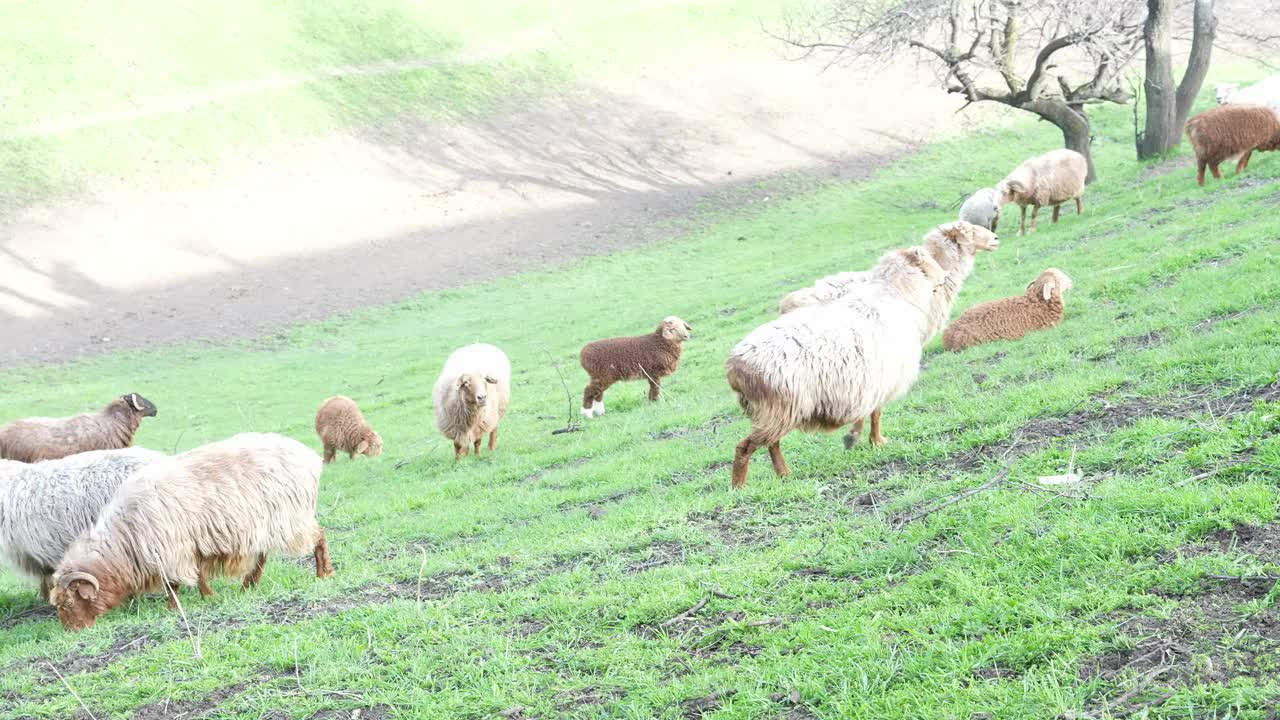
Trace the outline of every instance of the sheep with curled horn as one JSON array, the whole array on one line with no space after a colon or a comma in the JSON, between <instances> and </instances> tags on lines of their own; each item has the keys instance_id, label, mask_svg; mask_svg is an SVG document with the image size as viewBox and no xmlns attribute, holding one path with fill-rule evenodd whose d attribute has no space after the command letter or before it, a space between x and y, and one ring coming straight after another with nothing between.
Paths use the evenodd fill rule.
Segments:
<instances>
[{"instance_id":1,"label":"sheep with curled horn","mask_svg":"<svg viewBox=\"0 0 1280 720\"><path fill-rule=\"evenodd\" d=\"M83 452L131 447L134 436L144 418L157 416L156 406L137 393L129 393L116 399L99 412L61 418L33 417L13 421L0 428L0 458L30 463L61 458Z\"/></svg>"}]
</instances>

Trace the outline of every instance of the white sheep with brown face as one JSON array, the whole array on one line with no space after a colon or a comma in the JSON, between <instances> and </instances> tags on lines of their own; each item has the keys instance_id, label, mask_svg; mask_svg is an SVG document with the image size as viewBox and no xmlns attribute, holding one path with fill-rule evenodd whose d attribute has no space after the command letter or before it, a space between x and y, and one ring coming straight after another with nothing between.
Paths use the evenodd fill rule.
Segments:
<instances>
[{"instance_id":1,"label":"white sheep with brown face","mask_svg":"<svg viewBox=\"0 0 1280 720\"><path fill-rule=\"evenodd\" d=\"M0 428L0 458L31 463L61 458L87 451L125 448L132 446L134 436L143 419L157 416L156 406L137 393L129 393L116 399L99 412L61 418L35 417L13 421Z\"/></svg>"},{"instance_id":2,"label":"white sheep with brown face","mask_svg":"<svg viewBox=\"0 0 1280 720\"><path fill-rule=\"evenodd\" d=\"M433 389L433 398L437 427L442 434L453 442L456 461L472 450L479 456L482 439L487 433L491 452L496 449L498 427L506 412L510 401L511 368L507 356L497 347L487 344L474 344L460 348L450 355Z\"/></svg>"}]
</instances>

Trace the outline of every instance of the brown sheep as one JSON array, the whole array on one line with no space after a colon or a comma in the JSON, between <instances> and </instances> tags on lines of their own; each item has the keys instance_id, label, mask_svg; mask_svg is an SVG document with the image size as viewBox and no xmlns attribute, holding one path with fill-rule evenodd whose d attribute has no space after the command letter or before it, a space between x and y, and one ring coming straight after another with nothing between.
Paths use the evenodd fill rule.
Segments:
<instances>
[{"instance_id":1,"label":"brown sheep","mask_svg":"<svg viewBox=\"0 0 1280 720\"><path fill-rule=\"evenodd\" d=\"M328 399L323 403L316 415L315 429L324 447L323 463L328 464L334 460L337 451L347 452L351 460L357 454L373 457L380 455L383 447L382 437L373 430L362 414L357 404L347 396L336 396Z\"/></svg>"},{"instance_id":2,"label":"brown sheep","mask_svg":"<svg viewBox=\"0 0 1280 720\"><path fill-rule=\"evenodd\" d=\"M1053 206L1052 223L1059 221L1061 203L1074 199L1078 216L1083 212L1082 196L1084 192L1088 170L1087 160L1080 153L1067 149L1059 149L1025 160L995 187L999 206L1016 202L1021 208L1020 233L1026 235L1026 206L1032 205L1031 232L1035 231L1038 212L1042 206Z\"/></svg>"},{"instance_id":3,"label":"brown sheep","mask_svg":"<svg viewBox=\"0 0 1280 720\"><path fill-rule=\"evenodd\" d=\"M649 384L649 400L659 400L662 379L675 373L679 366L683 344L690 336L691 326L676 316L667 316L653 332L642 336L610 338L589 343L580 351L580 363L591 379L584 389L582 412L584 417L604 415L603 396L610 386L619 381L646 380Z\"/></svg>"},{"instance_id":4,"label":"brown sheep","mask_svg":"<svg viewBox=\"0 0 1280 720\"><path fill-rule=\"evenodd\" d=\"M944 349L951 351L958 351L983 343L1001 339L1012 340L1020 339L1029 332L1052 328L1061 323L1064 315L1063 293L1072 287L1072 280L1060 270L1052 268L1045 270L1029 284L1023 295L994 300L971 307L959 316L943 333Z\"/></svg>"},{"instance_id":5,"label":"brown sheep","mask_svg":"<svg viewBox=\"0 0 1280 720\"><path fill-rule=\"evenodd\" d=\"M1186 125L1186 132L1197 158L1197 183L1204 186L1206 166L1210 169L1214 178L1222 179L1219 164L1232 157L1239 156L1236 168L1237 174L1246 170L1253 151L1280 151L1280 114L1267 107L1255 105L1224 105L1203 112L1191 118Z\"/></svg>"},{"instance_id":6,"label":"brown sheep","mask_svg":"<svg viewBox=\"0 0 1280 720\"><path fill-rule=\"evenodd\" d=\"M17 420L0 427L0 458L30 463L58 459L83 452L132 447L134 435L144 418L157 416L156 406L137 393L129 393L115 400L99 412L63 418L35 417Z\"/></svg>"}]
</instances>

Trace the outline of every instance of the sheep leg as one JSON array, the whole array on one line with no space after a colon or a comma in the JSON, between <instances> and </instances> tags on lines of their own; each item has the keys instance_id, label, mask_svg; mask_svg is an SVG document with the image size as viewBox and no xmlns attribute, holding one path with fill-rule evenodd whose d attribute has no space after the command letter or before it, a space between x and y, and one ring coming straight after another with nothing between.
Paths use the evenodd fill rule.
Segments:
<instances>
[{"instance_id":1,"label":"sheep leg","mask_svg":"<svg viewBox=\"0 0 1280 720\"><path fill-rule=\"evenodd\" d=\"M468 450L465 446L455 441L454 443L455 453L455 462L467 454Z\"/></svg>"},{"instance_id":2,"label":"sheep leg","mask_svg":"<svg viewBox=\"0 0 1280 720\"><path fill-rule=\"evenodd\" d=\"M1212 174L1215 179L1221 179L1224 177L1220 171L1219 164L1210 164L1210 169Z\"/></svg>"},{"instance_id":3,"label":"sheep leg","mask_svg":"<svg viewBox=\"0 0 1280 720\"><path fill-rule=\"evenodd\" d=\"M1020 207L1021 211L1020 228L1020 234L1025 236L1026 232L1026 206L1024 205Z\"/></svg>"},{"instance_id":4,"label":"sheep leg","mask_svg":"<svg viewBox=\"0 0 1280 720\"><path fill-rule=\"evenodd\" d=\"M1197 158L1197 179L1198 185L1203 186L1205 183L1205 171L1208 164L1203 160Z\"/></svg>"},{"instance_id":5,"label":"sheep leg","mask_svg":"<svg viewBox=\"0 0 1280 720\"><path fill-rule=\"evenodd\" d=\"M481 454L482 437L477 437L474 441L473 445L474 447L474 452L477 458L479 458Z\"/></svg>"},{"instance_id":6,"label":"sheep leg","mask_svg":"<svg viewBox=\"0 0 1280 720\"><path fill-rule=\"evenodd\" d=\"M791 472L785 460L780 445L780 441L776 441L769 445L768 449L776 476L789 476Z\"/></svg>"},{"instance_id":7,"label":"sheep leg","mask_svg":"<svg viewBox=\"0 0 1280 720\"><path fill-rule=\"evenodd\" d=\"M178 602L177 595L179 588L179 584L175 582L166 582L167 594L167 609L171 611L178 609Z\"/></svg>"},{"instance_id":8,"label":"sheep leg","mask_svg":"<svg viewBox=\"0 0 1280 720\"><path fill-rule=\"evenodd\" d=\"M202 598L211 596L215 594L210 586L206 575L203 568L201 568L198 573L197 580L197 585L199 593Z\"/></svg>"},{"instance_id":9,"label":"sheep leg","mask_svg":"<svg viewBox=\"0 0 1280 720\"><path fill-rule=\"evenodd\" d=\"M1082 197L1076 197L1075 202L1077 210L1077 216L1082 215L1083 207Z\"/></svg>"},{"instance_id":10,"label":"sheep leg","mask_svg":"<svg viewBox=\"0 0 1280 720\"><path fill-rule=\"evenodd\" d=\"M884 446L888 441L881 433L881 409L876 409L871 414L870 418L871 432L870 441L873 446L878 447Z\"/></svg>"},{"instance_id":11,"label":"sheep leg","mask_svg":"<svg viewBox=\"0 0 1280 720\"><path fill-rule=\"evenodd\" d=\"M1036 229L1036 222L1040 205L1033 205L1032 208L1030 230L1033 233Z\"/></svg>"},{"instance_id":12,"label":"sheep leg","mask_svg":"<svg viewBox=\"0 0 1280 720\"><path fill-rule=\"evenodd\" d=\"M843 438L843 442L846 449L852 449L860 438L863 428L864 420L860 418L850 425L850 429Z\"/></svg>"},{"instance_id":13,"label":"sheep leg","mask_svg":"<svg viewBox=\"0 0 1280 720\"><path fill-rule=\"evenodd\" d=\"M651 379L649 382L649 399L651 402L655 402L661 397L661 384L655 379Z\"/></svg>"},{"instance_id":14,"label":"sheep leg","mask_svg":"<svg viewBox=\"0 0 1280 720\"><path fill-rule=\"evenodd\" d=\"M733 488L741 488L746 484L749 465L752 457L759 445L753 442L751 436L749 436L736 446L735 451L731 484Z\"/></svg>"},{"instance_id":15,"label":"sheep leg","mask_svg":"<svg viewBox=\"0 0 1280 720\"><path fill-rule=\"evenodd\" d=\"M254 588L258 585L263 575L263 574L268 555L265 553L258 554L254 565L250 572L243 577L242 586L243 591Z\"/></svg>"},{"instance_id":16,"label":"sheep leg","mask_svg":"<svg viewBox=\"0 0 1280 720\"><path fill-rule=\"evenodd\" d=\"M1236 171L1237 175L1247 169L1253 151L1252 149L1243 154L1237 164Z\"/></svg>"},{"instance_id":17,"label":"sheep leg","mask_svg":"<svg viewBox=\"0 0 1280 720\"><path fill-rule=\"evenodd\" d=\"M1055 224L1058 222L1060 215L1060 205L1054 205L1053 207L1051 224Z\"/></svg>"},{"instance_id":18,"label":"sheep leg","mask_svg":"<svg viewBox=\"0 0 1280 720\"><path fill-rule=\"evenodd\" d=\"M329 464L335 459L336 453L336 447L327 443L324 445L324 453L323 460L324 464Z\"/></svg>"},{"instance_id":19,"label":"sheep leg","mask_svg":"<svg viewBox=\"0 0 1280 720\"><path fill-rule=\"evenodd\" d=\"M588 418L604 414L603 403L603 396L609 385L593 379L584 390L583 403L581 411L584 417Z\"/></svg>"},{"instance_id":20,"label":"sheep leg","mask_svg":"<svg viewBox=\"0 0 1280 720\"><path fill-rule=\"evenodd\" d=\"M46 574L40 578L39 595L43 600L49 601L53 584L52 581L52 575Z\"/></svg>"},{"instance_id":21,"label":"sheep leg","mask_svg":"<svg viewBox=\"0 0 1280 720\"><path fill-rule=\"evenodd\" d=\"M323 529L317 529L317 538L314 550L314 556L316 567L316 577L321 578L326 578L334 575L334 569L330 557L327 541Z\"/></svg>"},{"instance_id":22,"label":"sheep leg","mask_svg":"<svg viewBox=\"0 0 1280 720\"><path fill-rule=\"evenodd\" d=\"M496 449L497 445L497 432L496 427L489 435L489 439L488 448L491 453Z\"/></svg>"}]
</instances>

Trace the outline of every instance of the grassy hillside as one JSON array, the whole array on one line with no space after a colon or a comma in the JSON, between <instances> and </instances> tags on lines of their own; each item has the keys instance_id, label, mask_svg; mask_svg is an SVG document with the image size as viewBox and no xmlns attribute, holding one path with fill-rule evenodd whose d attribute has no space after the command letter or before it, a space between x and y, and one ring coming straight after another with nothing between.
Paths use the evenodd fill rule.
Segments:
<instances>
[{"instance_id":1,"label":"grassy hillside","mask_svg":"<svg viewBox=\"0 0 1280 720\"><path fill-rule=\"evenodd\" d=\"M358 399L387 442L383 458L334 464L324 474L320 518L328 529L338 576L317 582L306 563L274 558L257 592L220 580L210 601L185 595L187 623L156 598L137 599L83 634L69 635L16 579L0 575L0 719L74 717L83 701L97 718L210 717L245 718L396 717L526 717L1047 718L1070 712L1119 717L1150 702L1150 718L1262 717L1280 695L1280 622L1274 582L1218 580L1280 571L1277 484L1280 418L1280 275L1280 157L1259 155L1247 175L1197 189L1186 157L1151 166L1133 164L1126 109L1102 114L1097 130L1100 182L1088 190L1085 214L1019 239L1006 219L1001 250L981 257L960 306L1019 292L1043 267L1060 267L1076 280L1062 328L1025 340L948 355L931 346L919 385L886 413L887 448L843 450L838 436L794 434L784 441L795 476L779 481L758 458L746 490L730 493L728 462L746 428L720 370L729 347L774 314L779 295L826 272L861 267L952 217L957 197L1060 139L1042 123L932 147L862 183L831 187L706 224L670 245L418 299L240 346L164 348L66 366L0 372L0 417L81 412L125 391L141 391L161 409L139 434L141 445L178 451L246 429L284 432L313 444L312 415L322 398L341 391ZM503 346L515 365L513 403L497 454L454 464L448 442L434 434L429 388L450 349L479 339ZM611 390L608 414L575 433L557 435L586 381L575 356L584 340L648 330L672 312L694 325L684 364L656 405L637 384ZM1064 472L1073 455L1085 484L1045 489L1036 477ZM983 487L1007 466L1007 478L945 507L963 491Z\"/></svg>"}]
</instances>

